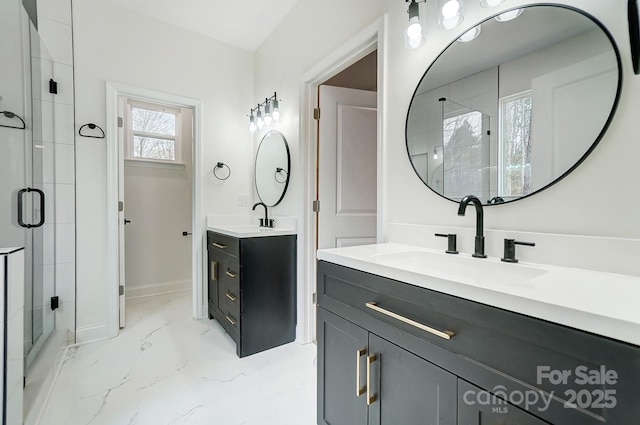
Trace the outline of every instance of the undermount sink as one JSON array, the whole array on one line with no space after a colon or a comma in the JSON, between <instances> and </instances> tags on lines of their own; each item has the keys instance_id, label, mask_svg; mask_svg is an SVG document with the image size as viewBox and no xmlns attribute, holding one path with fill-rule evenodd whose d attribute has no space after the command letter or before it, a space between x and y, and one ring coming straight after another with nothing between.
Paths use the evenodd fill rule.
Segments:
<instances>
[{"instance_id":1,"label":"undermount sink","mask_svg":"<svg viewBox=\"0 0 640 425\"><path fill-rule=\"evenodd\" d=\"M409 271L460 282L479 285L490 284L517 285L525 283L529 280L547 273L546 269L520 264L514 264L484 259L426 251L409 251L400 253L386 254L375 255L375 261L382 265L403 269Z\"/></svg>"}]
</instances>

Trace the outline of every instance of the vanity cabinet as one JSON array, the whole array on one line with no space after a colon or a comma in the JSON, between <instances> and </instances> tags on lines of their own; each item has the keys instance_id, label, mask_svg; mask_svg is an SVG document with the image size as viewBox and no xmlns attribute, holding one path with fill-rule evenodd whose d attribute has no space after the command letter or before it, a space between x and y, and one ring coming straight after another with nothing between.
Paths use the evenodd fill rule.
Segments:
<instances>
[{"instance_id":1,"label":"vanity cabinet","mask_svg":"<svg viewBox=\"0 0 640 425\"><path fill-rule=\"evenodd\" d=\"M627 424L640 417L640 407L636 400L640 390L640 347L405 283L320 260L318 268L318 423L335 425L370 423L486 425L575 425ZM366 395L356 396L356 386L366 386L366 372L370 374L370 392L376 399L367 407ZM366 358L372 354L376 359L367 367Z\"/></svg>"},{"instance_id":2,"label":"vanity cabinet","mask_svg":"<svg viewBox=\"0 0 640 425\"><path fill-rule=\"evenodd\" d=\"M438 425L455 425L456 407L456 376L340 317L320 308L318 312L318 364L323 366L319 369L318 406L318 424L386 425L424 423Z\"/></svg>"},{"instance_id":3,"label":"vanity cabinet","mask_svg":"<svg viewBox=\"0 0 640 425\"><path fill-rule=\"evenodd\" d=\"M207 231L207 240L209 265L208 270L208 318L217 320L229 335L236 343L237 356L243 357L293 341L295 337L296 313L296 235L291 235L239 238L215 232Z\"/></svg>"}]
</instances>

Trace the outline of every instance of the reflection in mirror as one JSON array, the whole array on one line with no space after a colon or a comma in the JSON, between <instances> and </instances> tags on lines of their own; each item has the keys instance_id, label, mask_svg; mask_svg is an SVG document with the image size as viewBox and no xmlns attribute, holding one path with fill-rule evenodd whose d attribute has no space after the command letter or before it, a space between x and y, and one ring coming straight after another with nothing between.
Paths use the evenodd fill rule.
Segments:
<instances>
[{"instance_id":1,"label":"reflection in mirror","mask_svg":"<svg viewBox=\"0 0 640 425\"><path fill-rule=\"evenodd\" d=\"M416 90L408 112L406 132L407 150L414 169L423 182L435 192L455 202L472 193L488 204L507 202L535 193L562 178L583 160L603 135L614 113L619 95L621 80L618 51L609 34L592 18L574 9L556 6L529 6L514 20L500 22L492 17L481 23L478 37L467 42L453 41L425 73Z\"/></svg>"},{"instance_id":2,"label":"reflection in mirror","mask_svg":"<svg viewBox=\"0 0 640 425\"><path fill-rule=\"evenodd\" d=\"M256 155L255 170L255 178L256 190L261 201L270 207L277 205L284 197L288 186L290 174L290 156L288 144L283 134L278 131L270 131L263 138L261 142Z\"/></svg>"}]
</instances>

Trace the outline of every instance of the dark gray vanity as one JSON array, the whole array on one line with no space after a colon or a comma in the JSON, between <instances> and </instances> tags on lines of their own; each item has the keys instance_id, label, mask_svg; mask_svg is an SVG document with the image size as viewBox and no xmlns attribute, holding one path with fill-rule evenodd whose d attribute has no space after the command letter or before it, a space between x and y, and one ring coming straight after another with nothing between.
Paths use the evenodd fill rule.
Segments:
<instances>
[{"instance_id":1,"label":"dark gray vanity","mask_svg":"<svg viewBox=\"0 0 640 425\"><path fill-rule=\"evenodd\" d=\"M208 231L207 240L209 265L208 270L208 318L217 320L236 343L236 352L240 358L281 345L295 340L296 312L296 235L253 236L241 237Z\"/></svg>"},{"instance_id":2,"label":"dark gray vanity","mask_svg":"<svg viewBox=\"0 0 640 425\"><path fill-rule=\"evenodd\" d=\"M635 424L640 417L640 404L636 401L640 390L640 347L546 321L324 261L318 263L318 424L352 424L533 425L552 424L556 425Z\"/></svg>"}]
</instances>

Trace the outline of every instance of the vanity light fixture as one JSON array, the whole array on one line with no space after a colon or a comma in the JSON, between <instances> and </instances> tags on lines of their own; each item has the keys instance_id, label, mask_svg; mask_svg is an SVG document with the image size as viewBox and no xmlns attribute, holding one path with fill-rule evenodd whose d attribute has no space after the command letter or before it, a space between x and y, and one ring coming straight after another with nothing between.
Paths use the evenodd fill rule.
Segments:
<instances>
[{"instance_id":1,"label":"vanity light fixture","mask_svg":"<svg viewBox=\"0 0 640 425\"><path fill-rule=\"evenodd\" d=\"M475 39L480 35L481 31L481 25L477 25L477 26L472 28L468 31L463 34L458 39L459 42L469 42Z\"/></svg>"},{"instance_id":2,"label":"vanity light fixture","mask_svg":"<svg viewBox=\"0 0 640 425\"><path fill-rule=\"evenodd\" d=\"M503 3L506 0L481 0L480 2L480 6L483 7L488 8L495 7Z\"/></svg>"},{"instance_id":3,"label":"vanity light fixture","mask_svg":"<svg viewBox=\"0 0 640 425\"><path fill-rule=\"evenodd\" d=\"M409 16L409 20L405 32L405 44L407 48L416 49L425 43L424 24L423 19L421 19L419 8L419 3L423 3L427 0L421 2L414 0L405 0L406 2L410 2L407 12Z\"/></svg>"},{"instance_id":4,"label":"vanity light fixture","mask_svg":"<svg viewBox=\"0 0 640 425\"><path fill-rule=\"evenodd\" d=\"M510 21L516 18L521 15L524 9L520 8L521 9L516 9L505 12L495 17L495 20L499 22L505 22Z\"/></svg>"},{"instance_id":5,"label":"vanity light fixture","mask_svg":"<svg viewBox=\"0 0 640 425\"><path fill-rule=\"evenodd\" d=\"M440 12L439 19L439 23L442 28L449 30L456 28L463 22L463 0L438 0L438 4Z\"/></svg>"},{"instance_id":6,"label":"vanity light fixture","mask_svg":"<svg viewBox=\"0 0 640 425\"><path fill-rule=\"evenodd\" d=\"M275 122L279 121L280 117L279 105L276 91L273 96L266 98L264 102L259 104L250 110L250 120L249 129L250 133L254 133L257 130L261 130L266 127L270 126Z\"/></svg>"}]
</instances>

